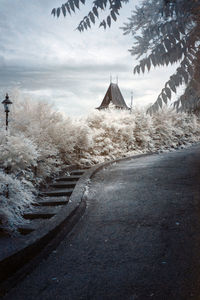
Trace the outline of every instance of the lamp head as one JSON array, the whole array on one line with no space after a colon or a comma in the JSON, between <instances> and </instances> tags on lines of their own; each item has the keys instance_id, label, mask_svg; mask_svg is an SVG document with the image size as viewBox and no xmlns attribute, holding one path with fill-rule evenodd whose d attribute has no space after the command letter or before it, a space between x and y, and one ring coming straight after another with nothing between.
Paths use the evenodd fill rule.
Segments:
<instances>
[{"instance_id":1,"label":"lamp head","mask_svg":"<svg viewBox=\"0 0 200 300\"><path fill-rule=\"evenodd\" d=\"M2 102L3 106L4 104L4 109L7 114L10 110L9 111L9 106L13 103L9 98L8 94L6 94L6 96L4 100Z\"/></svg>"}]
</instances>

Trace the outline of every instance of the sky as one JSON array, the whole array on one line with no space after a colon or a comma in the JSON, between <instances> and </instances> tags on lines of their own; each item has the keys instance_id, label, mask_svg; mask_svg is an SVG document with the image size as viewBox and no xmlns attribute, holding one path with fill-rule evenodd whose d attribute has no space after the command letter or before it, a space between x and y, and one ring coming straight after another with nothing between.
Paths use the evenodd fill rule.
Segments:
<instances>
[{"instance_id":1,"label":"sky","mask_svg":"<svg viewBox=\"0 0 200 300\"><path fill-rule=\"evenodd\" d=\"M71 16L56 18L51 17L51 8L60 6L64 1L60 0L0 0L0 96L3 100L6 92L11 93L16 89L27 96L37 100L44 100L54 104L55 109L65 113L70 116L77 116L86 114L100 105L102 101L110 82L110 75L112 75L112 82L116 82L117 75L119 86L127 104L130 105L131 91L133 91L134 106L144 106L154 102L169 77L174 72L175 66L171 67L153 70L146 74L134 75L133 69L137 62L128 51L133 43L133 37L129 35L123 35L123 31L119 29L131 14L135 4L139 4L139 0L130 0L129 4L123 6L118 21L112 25L111 29L105 30L96 25L91 30L81 33L75 29L82 18L88 13L93 1L88 0L86 5L81 5L81 10Z\"/></svg>"}]
</instances>

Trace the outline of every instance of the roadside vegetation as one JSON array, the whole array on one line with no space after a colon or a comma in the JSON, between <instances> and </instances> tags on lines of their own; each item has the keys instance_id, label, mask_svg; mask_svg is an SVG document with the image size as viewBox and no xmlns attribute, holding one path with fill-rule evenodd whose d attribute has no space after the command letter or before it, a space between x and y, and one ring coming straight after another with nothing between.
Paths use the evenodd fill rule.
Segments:
<instances>
[{"instance_id":1,"label":"roadside vegetation","mask_svg":"<svg viewBox=\"0 0 200 300\"><path fill-rule=\"evenodd\" d=\"M24 209L32 204L37 199L37 190L40 184L45 182L47 178L56 176L60 173L65 171L66 165L77 164L81 166L91 166L106 161L136 154L158 151L165 151L187 146L200 140L200 121L196 115L177 112L168 108L164 108L151 116L143 110L133 110L132 114L128 111L119 111L111 109L106 111L93 111L87 116L80 118L70 118L55 111L52 106L47 103L34 101L15 94L15 99L9 125L9 131L5 132L5 114L2 109L0 113L0 197L0 219L2 227L12 230L21 222ZM9 185L9 198L7 193Z\"/></svg>"}]
</instances>

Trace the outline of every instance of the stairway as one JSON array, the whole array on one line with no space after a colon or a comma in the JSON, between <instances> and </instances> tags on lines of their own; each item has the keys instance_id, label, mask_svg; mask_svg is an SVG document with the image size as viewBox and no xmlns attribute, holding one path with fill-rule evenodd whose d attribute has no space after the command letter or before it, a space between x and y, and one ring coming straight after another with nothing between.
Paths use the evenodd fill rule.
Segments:
<instances>
[{"instance_id":1,"label":"stairway","mask_svg":"<svg viewBox=\"0 0 200 300\"><path fill-rule=\"evenodd\" d=\"M45 226L51 218L57 214L62 208L68 204L69 198L74 190L75 186L79 179L84 173L86 169L78 169L70 172L68 176L56 178L54 182L49 185L48 190L40 192L38 200L34 205L34 209L28 210L23 215L24 219L29 220L29 223L23 225L18 227L18 230L21 235L27 235L41 227Z\"/></svg>"}]
</instances>

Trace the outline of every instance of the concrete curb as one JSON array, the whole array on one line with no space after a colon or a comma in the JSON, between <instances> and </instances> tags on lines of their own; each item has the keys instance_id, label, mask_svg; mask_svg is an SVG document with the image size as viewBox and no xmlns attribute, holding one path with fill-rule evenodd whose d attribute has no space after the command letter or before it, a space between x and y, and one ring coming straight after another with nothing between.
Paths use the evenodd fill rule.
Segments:
<instances>
[{"instance_id":1,"label":"concrete curb","mask_svg":"<svg viewBox=\"0 0 200 300\"><path fill-rule=\"evenodd\" d=\"M90 179L100 170L113 164L125 160L129 160L147 156L158 153L150 153L126 157L103 163L93 167L85 172L80 178L75 187L68 204L49 220L48 225L38 231L29 234L29 236L22 237L18 239L16 245L14 239L12 246L7 247L0 255L0 296L4 295L7 291L15 285L26 275L31 272L38 263L51 252L72 229L83 214L86 207L86 203L83 196Z\"/></svg>"}]
</instances>

